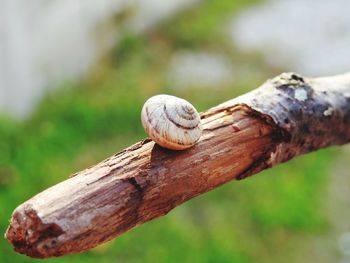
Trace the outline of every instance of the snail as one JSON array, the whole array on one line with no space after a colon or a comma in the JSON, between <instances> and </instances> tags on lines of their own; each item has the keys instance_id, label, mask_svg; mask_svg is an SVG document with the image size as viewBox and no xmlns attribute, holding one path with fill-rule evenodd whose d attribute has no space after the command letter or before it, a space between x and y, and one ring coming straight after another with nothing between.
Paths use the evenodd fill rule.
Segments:
<instances>
[{"instance_id":1,"label":"snail","mask_svg":"<svg viewBox=\"0 0 350 263\"><path fill-rule=\"evenodd\" d=\"M185 100L174 96L166 95L157 95L148 99L142 108L141 117L142 124L147 134L157 143L162 147L174 150L183 150L191 147L200 139L202 132L202 127L200 117L194 106Z\"/></svg>"}]
</instances>

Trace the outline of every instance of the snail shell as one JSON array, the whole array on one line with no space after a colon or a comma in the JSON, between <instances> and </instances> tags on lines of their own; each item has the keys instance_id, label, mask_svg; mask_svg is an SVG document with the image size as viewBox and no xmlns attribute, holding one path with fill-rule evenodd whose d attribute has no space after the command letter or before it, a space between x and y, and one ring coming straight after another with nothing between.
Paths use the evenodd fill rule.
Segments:
<instances>
[{"instance_id":1,"label":"snail shell","mask_svg":"<svg viewBox=\"0 0 350 263\"><path fill-rule=\"evenodd\" d=\"M141 118L142 124L147 134L157 143L163 147L175 150L180 150L188 148L194 145L199 139L202 133L202 127L200 117L196 109L190 103L183 99L168 95L157 95L147 100L144 105L141 114Z\"/></svg>"}]
</instances>

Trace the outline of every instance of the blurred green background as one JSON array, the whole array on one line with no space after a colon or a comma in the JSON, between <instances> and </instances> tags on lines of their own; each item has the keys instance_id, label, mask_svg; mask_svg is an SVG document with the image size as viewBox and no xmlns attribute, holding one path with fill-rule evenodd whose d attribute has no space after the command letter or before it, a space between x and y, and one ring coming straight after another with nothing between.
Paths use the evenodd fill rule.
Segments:
<instances>
[{"instance_id":1,"label":"blurred green background","mask_svg":"<svg viewBox=\"0 0 350 263\"><path fill-rule=\"evenodd\" d=\"M15 207L40 191L67 178L72 173L81 170L146 137L140 122L140 112L143 102L152 95L166 93L182 97L190 101L201 111L257 87L265 80L285 70L267 65L258 53L241 53L232 46L222 29L226 21L244 7L261 3L254 0L203 1L200 5L181 12L145 34L137 35L129 32L126 27L118 44L104 55L96 65L77 83L63 83L60 88L48 93L32 116L23 121L17 121L8 117L2 117L0 121L0 232L4 233L8 225L8 221ZM334 228L329 209L328 191L334 166L345 166L346 160L341 159L340 149L327 149L304 156L242 181L229 183L202 196L198 197L175 209L166 216L143 225L114 240L85 253L47 260L47 262L240 262L334 262L338 255L336 240L333 236ZM190 86L185 89L174 89L166 73L173 54L180 51L194 52L203 51L211 53L221 52L234 66L236 74L233 80L213 89L210 85ZM0 238L0 262L33 262L37 260L15 253L7 241Z\"/></svg>"}]
</instances>

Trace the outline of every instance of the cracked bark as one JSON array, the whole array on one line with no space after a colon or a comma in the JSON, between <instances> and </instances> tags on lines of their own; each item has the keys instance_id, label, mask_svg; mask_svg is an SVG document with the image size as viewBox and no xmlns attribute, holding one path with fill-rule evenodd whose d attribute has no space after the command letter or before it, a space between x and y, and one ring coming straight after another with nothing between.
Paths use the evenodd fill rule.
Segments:
<instances>
[{"instance_id":1,"label":"cracked bark","mask_svg":"<svg viewBox=\"0 0 350 263\"><path fill-rule=\"evenodd\" d=\"M138 225L165 214L175 207L188 200L234 179L241 179L302 154L333 145L340 145L350 141L350 73L332 77L311 79L302 77L293 73L285 73L265 83L259 88L242 96L219 105L201 114L204 130L201 140L192 148L182 151L173 151L161 148L149 139L139 142L92 167L75 174L68 179L40 193L15 209L5 237L14 247L16 251L32 257L43 258L81 252L111 239Z\"/></svg>"}]
</instances>

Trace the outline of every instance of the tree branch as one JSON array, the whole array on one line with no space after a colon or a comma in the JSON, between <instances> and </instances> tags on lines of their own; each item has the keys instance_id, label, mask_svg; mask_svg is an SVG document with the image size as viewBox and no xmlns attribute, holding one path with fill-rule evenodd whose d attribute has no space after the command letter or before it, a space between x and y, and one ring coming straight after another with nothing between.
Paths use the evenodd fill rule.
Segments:
<instances>
[{"instance_id":1,"label":"tree branch","mask_svg":"<svg viewBox=\"0 0 350 263\"><path fill-rule=\"evenodd\" d=\"M5 236L12 244L16 251L34 257L43 258L80 252L92 248L117 236L140 224L165 214L175 207L188 200L234 179L241 179L299 155L325 147L347 143L350 139L350 73L332 77L310 79L291 73L285 73L265 83L259 88L238 98L228 101L201 114L204 132L198 144L186 151L173 151L162 148L147 139L136 144L116 154L95 166L75 174L70 178L40 193L16 208Z\"/></svg>"}]
</instances>

